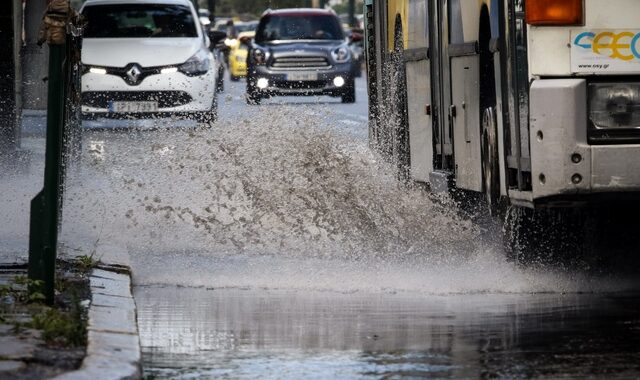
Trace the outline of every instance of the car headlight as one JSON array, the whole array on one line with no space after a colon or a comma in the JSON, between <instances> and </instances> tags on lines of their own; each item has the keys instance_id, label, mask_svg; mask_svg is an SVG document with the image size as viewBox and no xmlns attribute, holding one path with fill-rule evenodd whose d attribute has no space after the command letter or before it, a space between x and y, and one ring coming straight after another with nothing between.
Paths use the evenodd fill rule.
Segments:
<instances>
[{"instance_id":1,"label":"car headlight","mask_svg":"<svg viewBox=\"0 0 640 380\"><path fill-rule=\"evenodd\" d=\"M205 74L209 70L210 66L209 52L205 50L200 50L194 55L190 58L184 63L178 67L178 70L188 76L196 76Z\"/></svg>"},{"instance_id":2,"label":"car headlight","mask_svg":"<svg viewBox=\"0 0 640 380\"><path fill-rule=\"evenodd\" d=\"M640 83L591 83L589 86L589 118L592 124L596 129L613 128L640 128Z\"/></svg>"},{"instance_id":3,"label":"car headlight","mask_svg":"<svg viewBox=\"0 0 640 380\"><path fill-rule=\"evenodd\" d=\"M340 63L344 63L348 61L351 57L351 53L349 48L345 46L340 46L332 51L331 53L333 58L335 62Z\"/></svg>"},{"instance_id":4,"label":"car headlight","mask_svg":"<svg viewBox=\"0 0 640 380\"><path fill-rule=\"evenodd\" d=\"M265 51L264 51L261 49L257 48L252 50L252 54L254 59L257 64L264 64L266 61L267 57Z\"/></svg>"}]
</instances>

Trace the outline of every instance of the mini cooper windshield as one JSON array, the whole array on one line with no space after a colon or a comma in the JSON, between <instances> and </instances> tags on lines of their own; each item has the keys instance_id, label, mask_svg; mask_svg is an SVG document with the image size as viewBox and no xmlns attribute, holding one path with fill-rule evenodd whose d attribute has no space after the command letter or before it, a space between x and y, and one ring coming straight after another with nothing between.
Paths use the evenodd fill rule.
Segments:
<instances>
[{"instance_id":1,"label":"mini cooper windshield","mask_svg":"<svg viewBox=\"0 0 640 380\"><path fill-rule=\"evenodd\" d=\"M336 17L328 15L270 15L263 18L258 26L255 39L256 43L261 43L279 40L339 40L344 38L344 34Z\"/></svg>"}]
</instances>

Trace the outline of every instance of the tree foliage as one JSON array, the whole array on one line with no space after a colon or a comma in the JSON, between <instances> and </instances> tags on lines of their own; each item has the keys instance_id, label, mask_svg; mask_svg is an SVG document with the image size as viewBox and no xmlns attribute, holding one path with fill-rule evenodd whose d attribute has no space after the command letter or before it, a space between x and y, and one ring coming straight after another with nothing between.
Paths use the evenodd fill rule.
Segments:
<instances>
[{"instance_id":1,"label":"tree foliage","mask_svg":"<svg viewBox=\"0 0 640 380\"><path fill-rule=\"evenodd\" d=\"M306 0L216 0L215 7L216 16L233 16L249 14L251 15L258 16L267 9L273 9L295 7L301 7L308 6L310 2ZM200 7L207 8L208 0L199 0Z\"/></svg>"}]
</instances>

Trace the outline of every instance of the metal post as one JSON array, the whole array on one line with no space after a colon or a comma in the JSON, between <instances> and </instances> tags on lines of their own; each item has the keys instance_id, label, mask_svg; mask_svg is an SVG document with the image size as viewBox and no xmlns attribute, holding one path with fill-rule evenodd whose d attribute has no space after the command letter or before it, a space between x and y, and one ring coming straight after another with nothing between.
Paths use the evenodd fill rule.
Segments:
<instances>
[{"instance_id":1,"label":"metal post","mask_svg":"<svg viewBox=\"0 0 640 380\"><path fill-rule=\"evenodd\" d=\"M216 0L208 0L208 8L210 13L209 15L209 19L211 23L211 26L212 28L215 24L215 10Z\"/></svg>"},{"instance_id":2,"label":"metal post","mask_svg":"<svg viewBox=\"0 0 640 380\"><path fill-rule=\"evenodd\" d=\"M48 304L53 304L55 276L55 264L57 253L58 217L61 182L60 168L62 151L62 132L64 101L63 66L66 50L64 45L50 45L48 87L47 123L44 178L44 187L31 202L30 236L29 243L29 279L43 281L43 293Z\"/></svg>"},{"instance_id":3,"label":"metal post","mask_svg":"<svg viewBox=\"0 0 640 380\"><path fill-rule=\"evenodd\" d=\"M15 102L15 82L14 41L15 37L14 30L14 19L15 15L12 2L4 1L0 3L0 44L5 48L5 53L0 58L0 69L3 73L0 77L0 158L13 152L16 146L16 131L17 126L15 122L16 107Z\"/></svg>"},{"instance_id":4,"label":"metal post","mask_svg":"<svg viewBox=\"0 0 640 380\"><path fill-rule=\"evenodd\" d=\"M46 106L46 99L43 95L46 91L46 83L43 82L43 78L47 75L47 56L48 50L47 46L40 47L37 43L40 24L47 5L46 0L29 0L24 3L24 19L25 43L22 50L23 85L22 92L24 109L44 110Z\"/></svg>"},{"instance_id":5,"label":"metal post","mask_svg":"<svg viewBox=\"0 0 640 380\"><path fill-rule=\"evenodd\" d=\"M65 83L66 77L65 62L67 58L67 28L69 24L69 14L70 8L67 0L52 0L44 17L40 44L46 40L49 46L48 88L47 107L47 123L45 157L44 184L43 188L31 202L29 249L29 267L28 272L30 280L42 282L42 287L31 286L31 291L42 291L46 304L53 304L54 298L55 270L57 251L59 213L61 201L63 177L62 166L62 156L64 151L63 132L65 109Z\"/></svg>"},{"instance_id":6,"label":"metal post","mask_svg":"<svg viewBox=\"0 0 640 380\"><path fill-rule=\"evenodd\" d=\"M13 0L14 28L14 48L15 86L15 107L16 111L15 116L15 126L16 124L14 139L15 137L17 149L21 147L21 141L20 143L21 133L22 111L22 79L23 75L21 61L20 53L23 41L22 42L23 28L23 4L21 0Z\"/></svg>"},{"instance_id":7,"label":"metal post","mask_svg":"<svg viewBox=\"0 0 640 380\"><path fill-rule=\"evenodd\" d=\"M355 27L356 25L355 12L355 0L349 0L348 7L349 24L351 27Z\"/></svg>"}]
</instances>

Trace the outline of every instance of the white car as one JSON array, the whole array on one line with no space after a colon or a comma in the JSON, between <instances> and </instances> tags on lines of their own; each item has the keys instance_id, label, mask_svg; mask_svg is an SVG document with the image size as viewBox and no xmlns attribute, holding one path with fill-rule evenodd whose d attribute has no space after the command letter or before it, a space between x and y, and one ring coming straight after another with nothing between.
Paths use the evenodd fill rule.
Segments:
<instances>
[{"instance_id":1,"label":"white car","mask_svg":"<svg viewBox=\"0 0 640 380\"><path fill-rule=\"evenodd\" d=\"M87 0L80 11L88 21L84 34L82 53L84 72L82 79L82 112L85 117L148 117L183 116L195 119L200 122L212 122L217 115L216 85L218 64L209 48L211 41L203 29L197 13L189 0Z\"/></svg>"}]
</instances>

